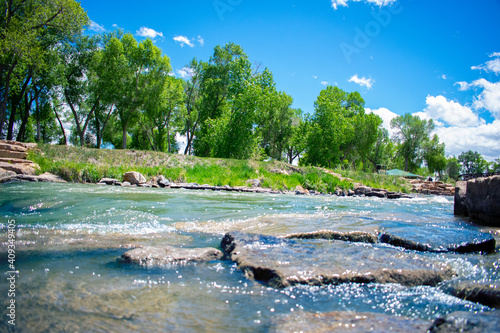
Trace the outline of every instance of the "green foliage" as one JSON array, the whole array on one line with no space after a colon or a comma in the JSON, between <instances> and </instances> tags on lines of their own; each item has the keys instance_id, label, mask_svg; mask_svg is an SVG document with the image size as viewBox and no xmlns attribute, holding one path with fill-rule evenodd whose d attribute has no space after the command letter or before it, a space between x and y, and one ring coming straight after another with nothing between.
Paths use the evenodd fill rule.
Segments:
<instances>
[{"instance_id":1,"label":"green foliage","mask_svg":"<svg viewBox=\"0 0 500 333\"><path fill-rule=\"evenodd\" d=\"M321 91L315 103L315 111L310 121L309 134L307 140L306 153L302 162L304 164L315 165L333 168L338 165L345 159L354 162L359 158L364 159L372 148L377 139L377 130L382 121L379 117L373 114L364 114L364 101L357 92L347 93L337 87L330 86Z\"/></svg>"},{"instance_id":2,"label":"green foliage","mask_svg":"<svg viewBox=\"0 0 500 333\"><path fill-rule=\"evenodd\" d=\"M447 161L445 155L445 143L440 144L438 136L434 135L432 139L424 142L423 147L423 158L425 161L428 169L431 174L439 173L441 176L446 167Z\"/></svg>"},{"instance_id":3,"label":"green foliage","mask_svg":"<svg viewBox=\"0 0 500 333\"><path fill-rule=\"evenodd\" d=\"M424 157L423 157L422 153L424 145L429 139L430 134L434 128L434 124L432 120L423 120L419 117L408 113L402 116L399 116L391 120L391 128L395 129L395 140L398 145L398 153L404 160L404 171L415 172L422 163Z\"/></svg>"},{"instance_id":4,"label":"green foliage","mask_svg":"<svg viewBox=\"0 0 500 333\"><path fill-rule=\"evenodd\" d=\"M469 150L469 151L461 153L458 157L458 162L461 163L461 172L464 174L476 174L483 173L488 171L488 163L477 151L473 151Z\"/></svg>"},{"instance_id":5,"label":"green foliage","mask_svg":"<svg viewBox=\"0 0 500 333\"><path fill-rule=\"evenodd\" d=\"M453 156L447 159L445 170L447 177L448 177L456 181L459 178L460 174L460 169L461 167L459 163L458 164L458 159Z\"/></svg>"}]
</instances>

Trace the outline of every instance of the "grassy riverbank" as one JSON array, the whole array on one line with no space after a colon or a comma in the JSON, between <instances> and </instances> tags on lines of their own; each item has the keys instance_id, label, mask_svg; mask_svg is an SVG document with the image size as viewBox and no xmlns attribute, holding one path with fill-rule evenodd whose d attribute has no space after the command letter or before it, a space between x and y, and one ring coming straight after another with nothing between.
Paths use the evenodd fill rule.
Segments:
<instances>
[{"instance_id":1,"label":"grassy riverbank","mask_svg":"<svg viewBox=\"0 0 500 333\"><path fill-rule=\"evenodd\" d=\"M148 151L120 150L104 150L48 145L43 144L29 154L29 159L39 164L41 173L48 172L58 175L69 182L90 182L94 183L105 177L114 178L121 180L125 172L132 171L138 171L148 178L163 175L173 182L180 182L206 184L216 186L246 186L249 179L260 179L262 187L270 188L276 190L293 190L299 185L307 189L324 192L334 192L337 188L350 189L357 183L398 192L409 192L409 186L404 179L382 175L363 173L341 170L333 170L343 176L352 179L340 179L326 170L312 167L297 167L278 161L264 162L241 160L202 158L193 156L177 155Z\"/></svg>"}]
</instances>

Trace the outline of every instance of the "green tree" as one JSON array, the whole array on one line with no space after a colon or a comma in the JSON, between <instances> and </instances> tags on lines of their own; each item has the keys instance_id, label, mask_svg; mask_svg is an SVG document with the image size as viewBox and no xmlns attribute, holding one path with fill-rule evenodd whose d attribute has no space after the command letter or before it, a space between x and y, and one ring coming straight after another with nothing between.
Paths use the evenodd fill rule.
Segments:
<instances>
[{"instance_id":1,"label":"green tree","mask_svg":"<svg viewBox=\"0 0 500 333\"><path fill-rule=\"evenodd\" d=\"M383 165L387 167L392 164L392 160L395 154L395 150L394 143L390 139L388 130L381 127L377 128L377 139L373 147L367 155L367 159L372 165L372 169L373 171L377 170L377 165Z\"/></svg>"},{"instance_id":2,"label":"green tree","mask_svg":"<svg viewBox=\"0 0 500 333\"><path fill-rule=\"evenodd\" d=\"M378 115L366 115L364 111L364 101L358 92L347 93L337 87L330 86L321 91L314 105L315 111L311 119L306 152L302 162L306 164L317 165L332 168L349 159L354 163L357 158L366 156L377 139L377 128L382 122Z\"/></svg>"},{"instance_id":3,"label":"green tree","mask_svg":"<svg viewBox=\"0 0 500 333\"><path fill-rule=\"evenodd\" d=\"M78 2L71 0L8 0L0 3L0 10L3 14L0 21L0 137L3 137L3 130L7 114L7 106L10 94L14 86L22 87L26 71L35 68L41 69L46 66L47 53L57 44L64 40L80 33L89 19ZM28 120L23 122L25 127Z\"/></svg>"},{"instance_id":4,"label":"green tree","mask_svg":"<svg viewBox=\"0 0 500 333\"><path fill-rule=\"evenodd\" d=\"M139 113L147 100L155 98L155 94L159 91L158 86L163 86L168 74L171 70L170 61L168 57L163 55L160 49L154 45L150 39L146 39L139 44L131 34L126 34L120 39L114 37L109 40L104 50L103 59L103 64L108 64L108 73L114 73L114 77L112 86L114 93L107 98L115 105L122 131L122 149L126 149L127 145L127 129L132 121L139 118Z\"/></svg>"},{"instance_id":5,"label":"green tree","mask_svg":"<svg viewBox=\"0 0 500 333\"><path fill-rule=\"evenodd\" d=\"M445 169L447 176L452 179L457 180L459 179L460 173L460 169L461 167L456 157L453 156L449 158L448 157Z\"/></svg>"},{"instance_id":6,"label":"green tree","mask_svg":"<svg viewBox=\"0 0 500 333\"><path fill-rule=\"evenodd\" d=\"M189 80L183 82L183 85L185 93L185 101L186 113L184 118L185 122L184 127L181 132L181 134L185 135L187 143L184 152L185 155L192 153L193 140L200 123L199 111L200 103L200 84L202 72L202 63L193 58L186 69L191 73Z\"/></svg>"},{"instance_id":7,"label":"green tree","mask_svg":"<svg viewBox=\"0 0 500 333\"><path fill-rule=\"evenodd\" d=\"M249 97L252 93L243 94L250 84L251 74L251 65L246 54L240 46L233 43L229 43L222 47L216 45L213 56L206 62L201 63L201 76L200 89L201 99L199 105L199 122L200 126L196 133L193 145L195 154L199 156L230 157L244 156L243 152L249 150L242 146L253 139L243 136L248 134L248 124L253 124L252 101Z\"/></svg>"},{"instance_id":8,"label":"green tree","mask_svg":"<svg viewBox=\"0 0 500 333\"><path fill-rule=\"evenodd\" d=\"M404 165L405 171L415 172L417 168L421 165L423 158L423 149L424 143L428 141L430 134L434 128L434 124L432 120L422 120L420 117L409 114L405 114L405 115L397 117L391 120L391 128L395 129L395 140L398 145L398 153L404 160Z\"/></svg>"},{"instance_id":9,"label":"green tree","mask_svg":"<svg viewBox=\"0 0 500 333\"><path fill-rule=\"evenodd\" d=\"M481 154L476 151L469 150L469 151L463 153L458 156L458 160L461 165L461 172L464 174L478 174L483 173L488 170L488 162L483 158Z\"/></svg>"},{"instance_id":10,"label":"green tree","mask_svg":"<svg viewBox=\"0 0 500 333\"><path fill-rule=\"evenodd\" d=\"M309 125L310 123L306 116L304 116L301 109L295 110L295 115L292 120L292 132L287 143L286 148L286 152L288 163L292 164L296 158L300 164L300 157L305 151L307 147L307 139L309 132Z\"/></svg>"},{"instance_id":11,"label":"green tree","mask_svg":"<svg viewBox=\"0 0 500 333\"><path fill-rule=\"evenodd\" d=\"M439 137L435 134L431 140L424 142L423 147L423 158L425 161L429 172L434 173L438 173L441 177L443 172L446 168L447 162L445 155L445 143L439 143Z\"/></svg>"},{"instance_id":12,"label":"green tree","mask_svg":"<svg viewBox=\"0 0 500 333\"><path fill-rule=\"evenodd\" d=\"M153 146L154 150L165 151L165 141L167 144L167 152L172 153L179 151L171 148L171 138L174 137L178 127L180 127L183 122L185 114L185 95L181 80L170 76L166 78L163 86L158 86L159 91L155 94L156 98L149 99L145 104L146 116L153 126L151 130Z\"/></svg>"}]
</instances>

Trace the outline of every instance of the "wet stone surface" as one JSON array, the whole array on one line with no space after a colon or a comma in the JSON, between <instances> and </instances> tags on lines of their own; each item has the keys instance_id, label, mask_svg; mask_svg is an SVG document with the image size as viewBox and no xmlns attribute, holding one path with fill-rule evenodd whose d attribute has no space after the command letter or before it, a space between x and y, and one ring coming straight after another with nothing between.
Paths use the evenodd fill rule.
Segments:
<instances>
[{"instance_id":1,"label":"wet stone surface","mask_svg":"<svg viewBox=\"0 0 500 333\"><path fill-rule=\"evenodd\" d=\"M476 314L468 312L455 312L435 320L432 326L430 327L429 332L434 333L457 333L461 332L480 333L487 332L489 333L500 332L500 311L494 311L492 312L478 313Z\"/></svg>"},{"instance_id":2,"label":"wet stone surface","mask_svg":"<svg viewBox=\"0 0 500 333\"><path fill-rule=\"evenodd\" d=\"M448 293L459 298L482 304L494 308L500 309L500 282L496 281L480 281L467 280L463 281L455 281L443 286L443 290Z\"/></svg>"},{"instance_id":3,"label":"wet stone surface","mask_svg":"<svg viewBox=\"0 0 500 333\"><path fill-rule=\"evenodd\" d=\"M495 240L491 234L475 231L458 229L433 227L417 228L402 227L400 228L391 228L380 234L379 238L380 242L402 247L411 250L437 252L454 252L461 253L482 252L486 253L493 252L496 244Z\"/></svg>"},{"instance_id":4,"label":"wet stone surface","mask_svg":"<svg viewBox=\"0 0 500 333\"><path fill-rule=\"evenodd\" d=\"M278 333L285 332L313 332L317 333L338 332L350 332L355 333L374 332L378 333L393 332L407 333L410 332L426 332L432 322L426 320L412 319L404 317L398 317L381 314L369 313L343 312L340 311L320 314L303 312L281 317L274 319L270 331Z\"/></svg>"},{"instance_id":5,"label":"wet stone surface","mask_svg":"<svg viewBox=\"0 0 500 333\"><path fill-rule=\"evenodd\" d=\"M293 240L239 232L229 232L224 237L221 244L222 248L248 277L264 282L273 287L281 288L297 284L320 285L351 283L398 283L405 286L427 285L434 286L443 281L452 278L454 273L446 264L393 248L368 244L339 241L311 240Z\"/></svg>"},{"instance_id":6,"label":"wet stone surface","mask_svg":"<svg viewBox=\"0 0 500 333\"><path fill-rule=\"evenodd\" d=\"M144 247L131 250L124 253L121 258L124 262L133 263L149 266L170 264L175 263L199 262L216 260L222 258L223 254L221 251L214 248L181 248L169 246L164 246L160 248L156 247Z\"/></svg>"}]
</instances>

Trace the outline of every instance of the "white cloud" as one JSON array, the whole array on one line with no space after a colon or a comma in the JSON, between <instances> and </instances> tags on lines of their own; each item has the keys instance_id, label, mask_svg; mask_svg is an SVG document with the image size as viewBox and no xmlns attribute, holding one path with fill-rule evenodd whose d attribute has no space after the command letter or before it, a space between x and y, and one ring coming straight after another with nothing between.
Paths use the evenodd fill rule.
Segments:
<instances>
[{"instance_id":1,"label":"white cloud","mask_svg":"<svg viewBox=\"0 0 500 333\"><path fill-rule=\"evenodd\" d=\"M352 82L357 84L363 87L364 86L368 88L369 89L373 86L374 80L373 80L370 78L368 79L364 77L361 78L360 79L356 73L355 75L351 77L348 81L348 82Z\"/></svg>"},{"instance_id":2,"label":"white cloud","mask_svg":"<svg viewBox=\"0 0 500 333\"><path fill-rule=\"evenodd\" d=\"M117 24L113 24L112 27L117 28L119 26Z\"/></svg>"},{"instance_id":3,"label":"white cloud","mask_svg":"<svg viewBox=\"0 0 500 333\"><path fill-rule=\"evenodd\" d=\"M315 79L319 78L315 75L313 75L313 78Z\"/></svg>"},{"instance_id":4,"label":"white cloud","mask_svg":"<svg viewBox=\"0 0 500 333\"><path fill-rule=\"evenodd\" d=\"M424 111L425 116L420 116L424 119L429 119L440 120L450 126L459 127L466 127L477 126L485 122L474 113L472 109L457 102L447 100L444 96L440 95L441 96L427 96L426 101L427 106Z\"/></svg>"},{"instance_id":5,"label":"white cloud","mask_svg":"<svg viewBox=\"0 0 500 333\"><path fill-rule=\"evenodd\" d=\"M198 41L200 45L201 46L203 47L205 42L203 38L200 36L198 36Z\"/></svg>"},{"instance_id":6,"label":"white cloud","mask_svg":"<svg viewBox=\"0 0 500 333\"><path fill-rule=\"evenodd\" d=\"M326 81L325 81L321 81L321 84L325 86L326 86L330 83Z\"/></svg>"},{"instance_id":7,"label":"white cloud","mask_svg":"<svg viewBox=\"0 0 500 333\"><path fill-rule=\"evenodd\" d=\"M100 33L106 31L106 30L103 25L101 25L97 23L94 21L90 20L90 22L89 29L98 33Z\"/></svg>"},{"instance_id":8,"label":"white cloud","mask_svg":"<svg viewBox=\"0 0 500 333\"><path fill-rule=\"evenodd\" d=\"M482 124L476 127L437 127L435 131L441 141L445 143L446 151L447 155L453 155L457 156L463 152L470 150L477 151L483 155L487 160L491 161L500 157L500 120L496 120L488 124Z\"/></svg>"},{"instance_id":9,"label":"white cloud","mask_svg":"<svg viewBox=\"0 0 500 333\"><path fill-rule=\"evenodd\" d=\"M153 39L157 37L158 36L163 37L163 33L162 32L158 32L152 29L145 27L141 27L139 31L138 29L136 32L136 35L143 37L147 37Z\"/></svg>"},{"instance_id":10,"label":"white cloud","mask_svg":"<svg viewBox=\"0 0 500 333\"><path fill-rule=\"evenodd\" d=\"M440 77L444 80L448 79L446 78L448 77L444 74Z\"/></svg>"},{"instance_id":11,"label":"white cloud","mask_svg":"<svg viewBox=\"0 0 500 333\"><path fill-rule=\"evenodd\" d=\"M336 11L338 7L339 6L348 7L348 3L349 1L356 2L363 2L381 7L384 6L390 5L396 1L397 0L331 0L332 6Z\"/></svg>"},{"instance_id":12,"label":"white cloud","mask_svg":"<svg viewBox=\"0 0 500 333\"><path fill-rule=\"evenodd\" d=\"M377 115L383 120L382 127L388 130L389 133L392 138L393 132L391 128L390 123L392 119L398 116L397 114L391 111L386 108L382 108L376 109L365 108L366 113L368 114L373 113Z\"/></svg>"},{"instance_id":13,"label":"white cloud","mask_svg":"<svg viewBox=\"0 0 500 333\"><path fill-rule=\"evenodd\" d=\"M177 69L177 73L181 78L186 79L190 79L192 77L193 73L194 72L192 68L186 67L183 68L178 70Z\"/></svg>"},{"instance_id":14,"label":"white cloud","mask_svg":"<svg viewBox=\"0 0 500 333\"><path fill-rule=\"evenodd\" d=\"M500 52L495 52L490 55L490 57L495 58L495 59L488 61L484 64L477 66L472 66L471 69L474 70L483 70L487 72L492 72L499 76L500 72Z\"/></svg>"},{"instance_id":15,"label":"white cloud","mask_svg":"<svg viewBox=\"0 0 500 333\"><path fill-rule=\"evenodd\" d=\"M474 87L482 88L483 90L480 95L476 96L473 104L474 108L479 109L485 109L491 113L496 119L500 119L500 82L492 83L483 78L481 78L471 83L463 82L456 82L460 86L458 90L464 91L470 89Z\"/></svg>"},{"instance_id":16,"label":"white cloud","mask_svg":"<svg viewBox=\"0 0 500 333\"><path fill-rule=\"evenodd\" d=\"M183 36L177 36L173 38L175 41L180 43L181 47L185 46L183 45L189 45L187 46L193 47L195 46L187 37Z\"/></svg>"}]
</instances>

